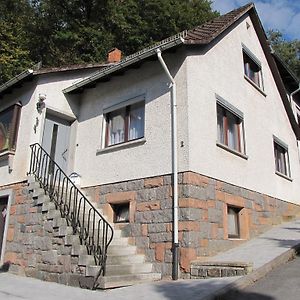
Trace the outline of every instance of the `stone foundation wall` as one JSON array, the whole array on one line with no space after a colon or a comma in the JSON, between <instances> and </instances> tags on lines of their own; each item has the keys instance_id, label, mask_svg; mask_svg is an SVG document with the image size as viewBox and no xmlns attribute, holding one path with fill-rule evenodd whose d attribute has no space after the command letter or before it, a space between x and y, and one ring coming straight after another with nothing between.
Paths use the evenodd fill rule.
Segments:
<instances>
[{"instance_id":1,"label":"stone foundation wall","mask_svg":"<svg viewBox=\"0 0 300 300\"><path fill-rule=\"evenodd\" d=\"M58 229L54 229L53 223L54 221L47 212L42 211L42 205L33 200L31 193L29 193L27 183L21 183L1 188L5 190L12 189L11 205L9 211L9 225L7 233L6 248L4 262L10 262L10 267L9 271L15 274L33 277L43 280L57 282L70 285L78 285L78 277L81 272L77 267L78 257L71 257L71 245L65 245L64 238L58 234Z\"/></svg>"},{"instance_id":2,"label":"stone foundation wall","mask_svg":"<svg viewBox=\"0 0 300 300\"><path fill-rule=\"evenodd\" d=\"M182 273L182 277L189 277L190 267L190 261L202 256L210 256L233 247L265 231L274 225L291 218L300 212L299 206L265 195L210 178L191 172L179 173L179 231L180 253L180 266ZM172 268L172 194L171 175L161 176L86 188L87 194L97 202L111 221L113 221L113 214L112 205L120 203L129 202L130 212L130 223L117 225L123 229L124 235L132 237L132 243L136 245L141 253L145 254L148 261L154 263L155 271L162 272L164 277L170 277ZM227 205L240 208L239 216L240 234L240 239L229 239L227 225Z\"/></svg>"}]
</instances>

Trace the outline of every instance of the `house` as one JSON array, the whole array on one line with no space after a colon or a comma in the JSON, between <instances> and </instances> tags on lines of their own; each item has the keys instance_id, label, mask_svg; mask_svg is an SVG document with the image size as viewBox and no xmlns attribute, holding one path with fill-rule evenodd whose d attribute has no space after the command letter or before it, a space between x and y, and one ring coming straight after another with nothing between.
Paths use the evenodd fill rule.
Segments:
<instances>
[{"instance_id":1,"label":"house","mask_svg":"<svg viewBox=\"0 0 300 300\"><path fill-rule=\"evenodd\" d=\"M4 238L6 246L2 246L2 261L11 261L12 272L68 284L83 283L82 278L92 278L92 286L111 287L160 278L190 278L190 262L202 256L210 256L235 246L263 232L272 226L299 214L300 167L298 145L300 130L286 91L287 82L282 76L285 68L278 68L253 4L248 4L199 27L181 33L127 57L82 79L55 73L52 87L50 80L25 83L21 79L0 88L3 109L16 103L13 109L15 118L20 115L19 132L13 131L10 143L14 151L3 154L4 160L0 167L1 181L0 196L4 195L9 203ZM68 178L71 173L77 177L74 186ZM18 103L20 99L23 106L21 112Z\"/></svg>"}]
</instances>

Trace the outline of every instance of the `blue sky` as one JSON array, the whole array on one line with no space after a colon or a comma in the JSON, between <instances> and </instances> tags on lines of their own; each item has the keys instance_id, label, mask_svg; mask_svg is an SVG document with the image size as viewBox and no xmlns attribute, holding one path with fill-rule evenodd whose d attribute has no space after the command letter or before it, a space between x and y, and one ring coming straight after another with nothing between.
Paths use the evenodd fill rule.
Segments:
<instances>
[{"instance_id":1,"label":"blue sky","mask_svg":"<svg viewBox=\"0 0 300 300\"><path fill-rule=\"evenodd\" d=\"M286 39L300 39L300 0L252 0L254 2L260 18L263 24L265 31L269 29L276 29L282 32ZM216 0L212 0L213 4L213 9L220 11L222 14L251 2L251 0Z\"/></svg>"}]
</instances>

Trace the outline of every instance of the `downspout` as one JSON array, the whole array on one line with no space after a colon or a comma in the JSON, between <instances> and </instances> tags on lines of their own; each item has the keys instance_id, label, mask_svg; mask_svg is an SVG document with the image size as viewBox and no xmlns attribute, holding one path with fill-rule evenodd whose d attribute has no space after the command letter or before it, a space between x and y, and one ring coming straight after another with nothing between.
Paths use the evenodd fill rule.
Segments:
<instances>
[{"instance_id":1,"label":"downspout","mask_svg":"<svg viewBox=\"0 0 300 300\"><path fill-rule=\"evenodd\" d=\"M173 243L172 250L173 254L172 275L173 280L178 280L179 256L178 228L178 168L177 133L177 111L176 88L176 83L174 79L170 73L167 66L164 61L161 54L161 50L157 49L156 51L158 59L161 65L171 82L170 86L171 90L171 105L172 133L172 162L173 184Z\"/></svg>"},{"instance_id":2,"label":"downspout","mask_svg":"<svg viewBox=\"0 0 300 300\"><path fill-rule=\"evenodd\" d=\"M300 82L299 85L298 89L297 89L293 92L290 94L291 102L293 100L293 96L300 91Z\"/></svg>"}]
</instances>

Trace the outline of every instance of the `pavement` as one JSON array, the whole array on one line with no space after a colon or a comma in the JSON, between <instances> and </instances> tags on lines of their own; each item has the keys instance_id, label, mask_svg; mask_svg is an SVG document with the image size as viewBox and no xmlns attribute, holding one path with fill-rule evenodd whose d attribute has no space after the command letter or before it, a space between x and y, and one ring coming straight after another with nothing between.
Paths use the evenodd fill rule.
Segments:
<instances>
[{"instance_id":1,"label":"pavement","mask_svg":"<svg viewBox=\"0 0 300 300\"><path fill-rule=\"evenodd\" d=\"M300 219L277 226L256 238L249 241L235 248L211 258L210 261L232 261L253 262L253 272L245 276L221 278L189 280L167 281L163 281L103 291L92 291L41 281L36 279L17 276L7 273L0 273L0 299L11 300L20 300L24 299L37 300L52 300L65 299L80 300L84 299L95 300L99 300L103 299L108 300L130 300L134 299L145 300L177 300L181 299L188 300L194 299L201 300L208 300L217 299L217 295L224 294L231 290L240 290L252 285L273 269L285 263L295 257L300 244ZM272 299L274 298L263 297L259 298L255 297L246 299ZM235 297L231 299L244 299L244 297L240 298Z\"/></svg>"}]
</instances>

